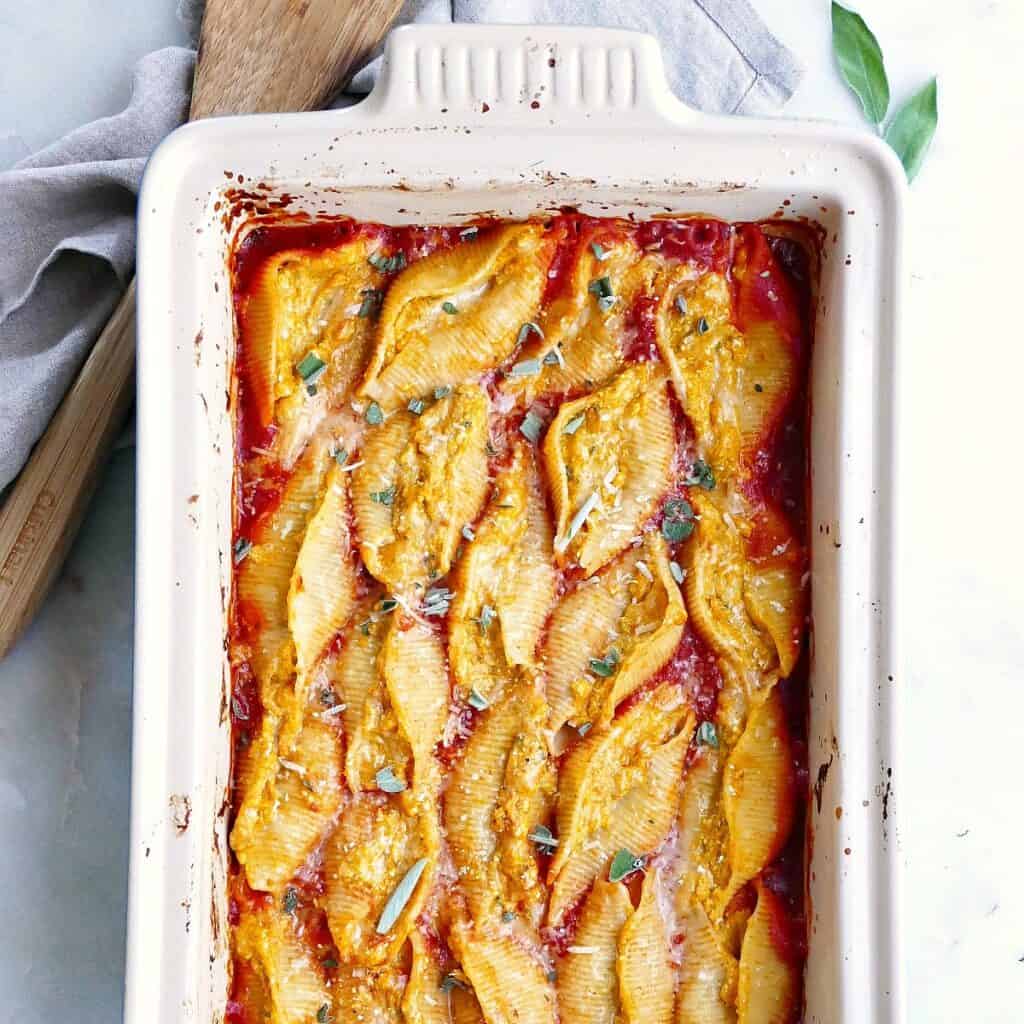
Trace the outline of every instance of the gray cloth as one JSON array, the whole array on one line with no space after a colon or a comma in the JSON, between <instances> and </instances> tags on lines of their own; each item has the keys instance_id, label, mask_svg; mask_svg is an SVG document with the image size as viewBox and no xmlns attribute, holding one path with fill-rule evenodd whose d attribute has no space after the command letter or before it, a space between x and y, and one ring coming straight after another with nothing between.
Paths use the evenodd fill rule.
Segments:
<instances>
[{"instance_id":1,"label":"gray cloth","mask_svg":"<svg viewBox=\"0 0 1024 1024\"><path fill-rule=\"evenodd\" d=\"M146 158L161 138L186 118L194 55L189 49L169 48L146 56L137 65L130 105L122 114L87 125L0 175L0 491L15 477L52 415L131 276L133 267L135 199ZM745 0L652 0L624 5L620 0L408 0L397 21L595 24L648 31L661 39L670 83L682 99L703 111L721 113L770 113L788 99L802 74L792 55L767 30ZM372 86L380 57L354 76L349 93L364 93ZM197 0L181 0L180 11L187 24L199 26Z\"/></svg>"}]
</instances>

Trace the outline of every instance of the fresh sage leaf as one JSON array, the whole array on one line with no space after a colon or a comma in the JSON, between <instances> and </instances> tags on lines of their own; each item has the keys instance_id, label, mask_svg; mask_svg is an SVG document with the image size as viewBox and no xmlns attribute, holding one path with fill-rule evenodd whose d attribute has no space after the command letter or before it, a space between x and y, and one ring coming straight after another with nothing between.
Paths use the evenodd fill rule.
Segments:
<instances>
[{"instance_id":1,"label":"fresh sage leaf","mask_svg":"<svg viewBox=\"0 0 1024 1024\"><path fill-rule=\"evenodd\" d=\"M913 181L921 166L936 129L938 120L937 97L937 81L934 77L901 107L885 130L885 139L899 157L905 169L908 181Z\"/></svg>"},{"instance_id":2,"label":"fresh sage leaf","mask_svg":"<svg viewBox=\"0 0 1024 1024\"><path fill-rule=\"evenodd\" d=\"M427 864L427 858L420 858L409 869L390 896L382 911L376 927L377 935L384 935L388 933L398 920L402 912L412 896L418 882Z\"/></svg>"},{"instance_id":3,"label":"fresh sage leaf","mask_svg":"<svg viewBox=\"0 0 1024 1024\"><path fill-rule=\"evenodd\" d=\"M831 10L833 49L843 78L859 99L866 116L873 124L880 125L885 118L889 106L890 92L882 52L877 40L861 16L833 1Z\"/></svg>"}]
</instances>

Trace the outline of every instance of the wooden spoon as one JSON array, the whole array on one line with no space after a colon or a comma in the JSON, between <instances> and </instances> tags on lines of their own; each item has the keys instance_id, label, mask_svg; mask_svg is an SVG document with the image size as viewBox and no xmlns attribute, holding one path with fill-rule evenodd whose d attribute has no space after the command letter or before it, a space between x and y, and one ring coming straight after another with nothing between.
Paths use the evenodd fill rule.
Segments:
<instances>
[{"instance_id":1,"label":"wooden spoon","mask_svg":"<svg viewBox=\"0 0 1024 1024\"><path fill-rule=\"evenodd\" d=\"M135 345L135 286L132 282L14 485L0 513L0 657L4 657L39 608L73 541L113 440L130 407L134 391ZM380 43L402 5L400 0L206 0L190 114L191 120L216 114L312 110L321 107Z\"/></svg>"}]
</instances>

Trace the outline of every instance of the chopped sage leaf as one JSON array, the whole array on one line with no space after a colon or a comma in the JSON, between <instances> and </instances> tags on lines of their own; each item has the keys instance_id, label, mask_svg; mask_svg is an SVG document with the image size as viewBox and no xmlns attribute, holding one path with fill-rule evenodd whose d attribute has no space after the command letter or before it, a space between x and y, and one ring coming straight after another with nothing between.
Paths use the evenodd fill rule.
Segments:
<instances>
[{"instance_id":1,"label":"chopped sage leaf","mask_svg":"<svg viewBox=\"0 0 1024 1024\"><path fill-rule=\"evenodd\" d=\"M292 914L297 910L299 900L297 890L293 887L289 886L285 890L282 901L282 908L284 913L288 914Z\"/></svg>"},{"instance_id":2,"label":"chopped sage leaf","mask_svg":"<svg viewBox=\"0 0 1024 1024\"><path fill-rule=\"evenodd\" d=\"M452 392L452 388L448 386L442 386L434 389L433 394L435 401L439 401L449 396Z\"/></svg>"},{"instance_id":3,"label":"chopped sage leaf","mask_svg":"<svg viewBox=\"0 0 1024 1024\"><path fill-rule=\"evenodd\" d=\"M476 710L481 711L486 709L490 706L488 700L475 689L477 688L472 688L466 702Z\"/></svg>"},{"instance_id":4,"label":"chopped sage leaf","mask_svg":"<svg viewBox=\"0 0 1024 1024\"><path fill-rule=\"evenodd\" d=\"M411 897L427 864L427 858L420 858L409 869L389 898L384 907L376 926L377 935L385 935L393 928Z\"/></svg>"},{"instance_id":5,"label":"chopped sage leaf","mask_svg":"<svg viewBox=\"0 0 1024 1024\"><path fill-rule=\"evenodd\" d=\"M502 913L501 918L502 922L509 923L514 920L516 916L514 912L507 910Z\"/></svg>"},{"instance_id":6,"label":"chopped sage leaf","mask_svg":"<svg viewBox=\"0 0 1024 1024\"><path fill-rule=\"evenodd\" d=\"M239 699L233 696L231 699L231 705L232 713L237 720L247 721L249 717Z\"/></svg>"},{"instance_id":7,"label":"chopped sage leaf","mask_svg":"<svg viewBox=\"0 0 1024 1024\"><path fill-rule=\"evenodd\" d=\"M585 737L592 727L592 722L584 722L577 726L577 731L580 737Z\"/></svg>"},{"instance_id":8,"label":"chopped sage leaf","mask_svg":"<svg viewBox=\"0 0 1024 1024\"><path fill-rule=\"evenodd\" d=\"M600 298L606 298L614 296L609 276L605 276L592 280L588 286L588 291Z\"/></svg>"},{"instance_id":9,"label":"chopped sage leaf","mask_svg":"<svg viewBox=\"0 0 1024 1024\"><path fill-rule=\"evenodd\" d=\"M590 669L597 675L603 678L607 678L613 675L620 661L620 655L615 647L609 649L607 655L602 659L590 658L589 663Z\"/></svg>"},{"instance_id":10,"label":"chopped sage leaf","mask_svg":"<svg viewBox=\"0 0 1024 1024\"><path fill-rule=\"evenodd\" d=\"M395 610L398 606L398 601L393 598L384 598L379 603L378 608L383 613L389 613Z\"/></svg>"},{"instance_id":11,"label":"chopped sage leaf","mask_svg":"<svg viewBox=\"0 0 1024 1024\"><path fill-rule=\"evenodd\" d=\"M513 377L525 377L537 375L541 369L541 361L535 357L531 359L525 360L513 365L508 372L508 376Z\"/></svg>"},{"instance_id":12,"label":"chopped sage leaf","mask_svg":"<svg viewBox=\"0 0 1024 1024\"><path fill-rule=\"evenodd\" d=\"M692 506L687 501L680 499L665 502L662 529L662 533L665 539L671 542L678 542L686 539L692 534L694 527Z\"/></svg>"},{"instance_id":13,"label":"chopped sage leaf","mask_svg":"<svg viewBox=\"0 0 1024 1024\"><path fill-rule=\"evenodd\" d=\"M407 406L408 411L417 416L421 415L425 408L425 402L419 398L415 398L410 400Z\"/></svg>"},{"instance_id":14,"label":"chopped sage leaf","mask_svg":"<svg viewBox=\"0 0 1024 1024\"><path fill-rule=\"evenodd\" d=\"M339 961L332 957L327 957L320 962L325 969L337 969L340 965Z\"/></svg>"},{"instance_id":15,"label":"chopped sage leaf","mask_svg":"<svg viewBox=\"0 0 1024 1024\"><path fill-rule=\"evenodd\" d=\"M378 289L369 288L360 290L360 295L363 296L361 305L357 315L361 318L368 318L373 316L378 312L383 300L383 292Z\"/></svg>"},{"instance_id":16,"label":"chopped sage leaf","mask_svg":"<svg viewBox=\"0 0 1024 1024\"><path fill-rule=\"evenodd\" d=\"M479 228L475 226L471 226L460 230L460 237L469 240L475 238L479 232Z\"/></svg>"},{"instance_id":17,"label":"chopped sage leaf","mask_svg":"<svg viewBox=\"0 0 1024 1024\"><path fill-rule=\"evenodd\" d=\"M468 542L475 540L475 533L473 529L470 525L467 524L462 527L461 534L464 539Z\"/></svg>"},{"instance_id":18,"label":"chopped sage leaf","mask_svg":"<svg viewBox=\"0 0 1024 1024\"><path fill-rule=\"evenodd\" d=\"M669 564L670 571L673 578L678 584L682 584L684 580L686 573L677 562L673 560Z\"/></svg>"},{"instance_id":19,"label":"chopped sage leaf","mask_svg":"<svg viewBox=\"0 0 1024 1024\"><path fill-rule=\"evenodd\" d=\"M320 1006L317 1012L316 1017L317 1024L331 1024L333 1018L330 1014L330 1005L325 1003Z\"/></svg>"},{"instance_id":20,"label":"chopped sage leaf","mask_svg":"<svg viewBox=\"0 0 1024 1024\"><path fill-rule=\"evenodd\" d=\"M675 300L675 306L680 314L685 315L688 309L686 300L683 295L678 295Z\"/></svg>"},{"instance_id":21,"label":"chopped sage leaf","mask_svg":"<svg viewBox=\"0 0 1024 1024\"><path fill-rule=\"evenodd\" d=\"M309 382L311 378L316 379L323 371L326 367L326 364L315 352L311 351L296 365L296 372L304 381Z\"/></svg>"},{"instance_id":22,"label":"chopped sage leaf","mask_svg":"<svg viewBox=\"0 0 1024 1024\"><path fill-rule=\"evenodd\" d=\"M240 564L248 555L252 548L252 543L248 539L239 537L236 541L233 550L233 561L235 565Z\"/></svg>"},{"instance_id":23,"label":"chopped sage leaf","mask_svg":"<svg viewBox=\"0 0 1024 1024\"><path fill-rule=\"evenodd\" d=\"M357 627L363 636L369 636L370 628L373 619L367 619L360 623L359 623Z\"/></svg>"},{"instance_id":24,"label":"chopped sage leaf","mask_svg":"<svg viewBox=\"0 0 1024 1024\"><path fill-rule=\"evenodd\" d=\"M692 486L697 485L704 489L709 490L714 489L716 483L714 473L708 463L701 459L698 459L694 462L690 476L683 482L688 486Z\"/></svg>"},{"instance_id":25,"label":"chopped sage leaf","mask_svg":"<svg viewBox=\"0 0 1024 1024\"><path fill-rule=\"evenodd\" d=\"M454 315L459 312L455 304L447 300L442 303L442 310L449 315Z\"/></svg>"},{"instance_id":26,"label":"chopped sage leaf","mask_svg":"<svg viewBox=\"0 0 1024 1024\"><path fill-rule=\"evenodd\" d=\"M547 973L546 977L548 982L554 984L557 980L557 971L554 969L550 969Z\"/></svg>"},{"instance_id":27,"label":"chopped sage leaf","mask_svg":"<svg viewBox=\"0 0 1024 1024\"><path fill-rule=\"evenodd\" d=\"M558 846L558 840L547 826L543 825L538 825L528 834L528 838L537 845L544 848L552 849Z\"/></svg>"},{"instance_id":28,"label":"chopped sage leaf","mask_svg":"<svg viewBox=\"0 0 1024 1024\"><path fill-rule=\"evenodd\" d=\"M520 432L530 441L535 444L538 443L544 425L543 421L537 414L530 410L526 414L520 426Z\"/></svg>"},{"instance_id":29,"label":"chopped sage leaf","mask_svg":"<svg viewBox=\"0 0 1024 1024\"><path fill-rule=\"evenodd\" d=\"M706 333L710 330L710 325L705 317L700 317L697 324L697 333L702 335Z\"/></svg>"},{"instance_id":30,"label":"chopped sage leaf","mask_svg":"<svg viewBox=\"0 0 1024 1024\"><path fill-rule=\"evenodd\" d=\"M384 422L384 416L381 408L376 401L371 401L367 407L365 414L365 418L368 424L376 426Z\"/></svg>"},{"instance_id":31,"label":"chopped sage leaf","mask_svg":"<svg viewBox=\"0 0 1024 1024\"><path fill-rule=\"evenodd\" d=\"M615 883L621 881L634 872L644 868L644 861L642 857L636 857L629 849L622 848L615 855L610 866L608 878L610 882Z\"/></svg>"},{"instance_id":32,"label":"chopped sage leaf","mask_svg":"<svg viewBox=\"0 0 1024 1024\"><path fill-rule=\"evenodd\" d=\"M465 990L469 989L466 983L454 974L449 972L443 979L439 987L442 992L446 994L450 993L455 987Z\"/></svg>"},{"instance_id":33,"label":"chopped sage leaf","mask_svg":"<svg viewBox=\"0 0 1024 1024\"><path fill-rule=\"evenodd\" d=\"M565 368L565 360L561 353L560 344L556 344L556 346L547 352L543 358L544 365L556 365Z\"/></svg>"},{"instance_id":34,"label":"chopped sage leaf","mask_svg":"<svg viewBox=\"0 0 1024 1024\"><path fill-rule=\"evenodd\" d=\"M581 413L568 421L563 429L563 434L569 435L573 435L585 421L585 413Z\"/></svg>"},{"instance_id":35,"label":"chopped sage leaf","mask_svg":"<svg viewBox=\"0 0 1024 1024\"><path fill-rule=\"evenodd\" d=\"M395 776L390 766L387 766L377 771L375 778L378 789L386 793L393 794L403 792L407 787L405 782Z\"/></svg>"},{"instance_id":36,"label":"chopped sage leaf","mask_svg":"<svg viewBox=\"0 0 1024 1024\"><path fill-rule=\"evenodd\" d=\"M390 257L384 257L377 253L371 254L368 258L368 262L376 269L384 273L392 273L404 269L406 265L406 259L404 251L400 251Z\"/></svg>"},{"instance_id":37,"label":"chopped sage leaf","mask_svg":"<svg viewBox=\"0 0 1024 1024\"><path fill-rule=\"evenodd\" d=\"M393 485L385 490L370 492L370 498L372 502L388 506L393 504L397 488Z\"/></svg>"},{"instance_id":38,"label":"chopped sage leaf","mask_svg":"<svg viewBox=\"0 0 1024 1024\"><path fill-rule=\"evenodd\" d=\"M701 723L697 731L697 740L699 745L708 746L716 749L720 746L716 727L714 723L706 720Z\"/></svg>"},{"instance_id":39,"label":"chopped sage leaf","mask_svg":"<svg viewBox=\"0 0 1024 1024\"><path fill-rule=\"evenodd\" d=\"M338 702L337 696L331 687L323 687L320 692L320 703L326 707L334 707Z\"/></svg>"},{"instance_id":40,"label":"chopped sage leaf","mask_svg":"<svg viewBox=\"0 0 1024 1024\"><path fill-rule=\"evenodd\" d=\"M349 458L349 454L345 448L336 448L332 454L339 467L345 467Z\"/></svg>"},{"instance_id":41,"label":"chopped sage leaf","mask_svg":"<svg viewBox=\"0 0 1024 1024\"><path fill-rule=\"evenodd\" d=\"M595 241L590 246L595 258L599 261L603 261L608 258L609 254L600 244Z\"/></svg>"},{"instance_id":42,"label":"chopped sage leaf","mask_svg":"<svg viewBox=\"0 0 1024 1024\"><path fill-rule=\"evenodd\" d=\"M526 322L520 327L517 338L517 343L521 345L526 341L531 331L537 334L540 338L544 338L543 330L534 322Z\"/></svg>"}]
</instances>

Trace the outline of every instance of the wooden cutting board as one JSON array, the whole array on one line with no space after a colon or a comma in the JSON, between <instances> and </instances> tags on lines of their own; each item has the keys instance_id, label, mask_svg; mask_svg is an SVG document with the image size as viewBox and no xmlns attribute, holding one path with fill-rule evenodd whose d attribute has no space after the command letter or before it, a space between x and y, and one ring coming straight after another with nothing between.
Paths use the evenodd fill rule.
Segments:
<instances>
[{"instance_id":1,"label":"wooden cutting board","mask_svg":"<svg viewBox=\"0 0 1024 1024\"><path fill-rule=\"evenodd\" d=\"M134 397L135 341L135 284L133 280L0 510L0 658L5 655L38 610L76 535L99 474ZM379 45L401 7L401 0L207 0L201 34L190 114L191 120L220 114L311 110L321 107Z\"/></svg>"}]
</instances>

